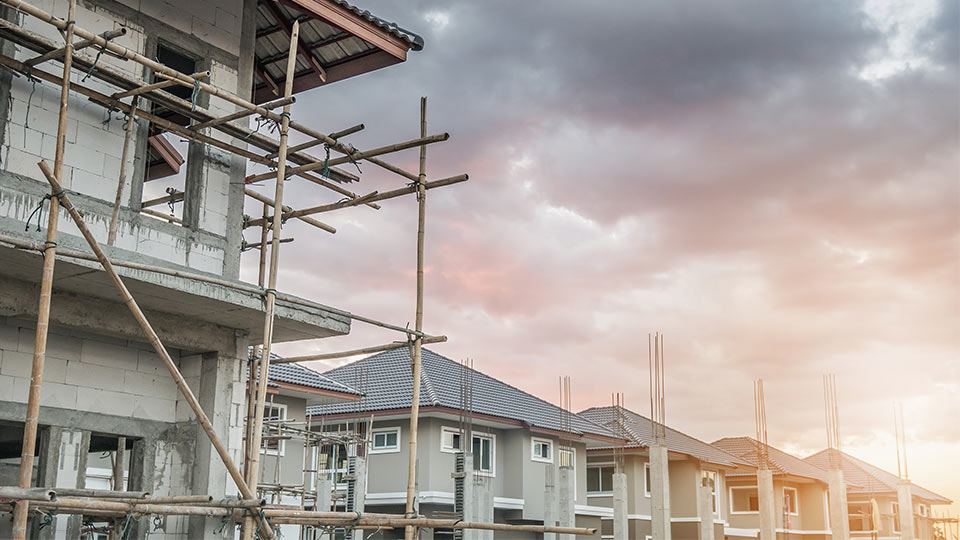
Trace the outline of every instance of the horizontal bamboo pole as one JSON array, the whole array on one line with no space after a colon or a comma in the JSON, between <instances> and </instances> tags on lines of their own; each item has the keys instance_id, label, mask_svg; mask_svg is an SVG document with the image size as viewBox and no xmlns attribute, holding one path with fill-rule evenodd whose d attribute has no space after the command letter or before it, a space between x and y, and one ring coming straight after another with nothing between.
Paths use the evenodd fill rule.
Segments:
<instances>
[{"instance_id":1,"label":"horizontal bamboo pole","mask_svg":"<svg viewBox=\"0 0 960 540\"><path fill-rule=\"evenodd\" d=\"M292 168L286 171L286 176L296 175L302 172L310 172L327 167L355 161L360 161L368 158L434 143L442 142L449 139L449 133L441 133L441 134L423 137L399 143L392 144L365 151L356 151L346 156L332 159L327 162L317 162ZM264 173L248 176L246 182L250 183L274 177L275 173Z\"/></svg>"},{"instance_id":2,"label":"horizontal bamboo pole","mask_svg":"<svg viewBox=\"0 0 960 540\"><path fill-rule=\"evenodd\" d=\"M124 491L100 490L77 488L54 488L57 498L64 497L94 497L115 499L122 498L143 499L149 496L149 492L143 491Z\"/></svg>"},{"instance_id":3,"label":"horizontal bamboo pole","mask_svg":"<svg viewBox=\"0 0 960 540\"><path fill-rule=\"evenodd\" d=\"M365 128L364 124L359 124L340 131L329 134L328 136L333 139L338 139L360 131ZM314 139L294 146L288 149L288 153L292 153L297 152L314 147L321 144L325 144L324 140ZM272 159L278 156L278 152L274 152L266 156Z\"/></svg>"},{"instance_id":4,"label":"horizontal bamboo pole","mask_svg":"<svg viewBox=\"0 0 960 540\"><path fill-rule=\"evenodd\" d=\"M410 342L396 342L387 344L331 353L321 353L308 355L289 357L271 360L272 364L290 363L323 360L335 359L365 354L369 354L387 351L410 346ZM423 338L422 343L427 344L442 343L447 341L447 336L431 336L433 337Z\"/></svg>"},{"instance_id":5,"label":"horizontal bamboo pole","mask_svg":"<svg viewBox=\"0 0 960 540\"><path fill-rule=\"evenodd\" d=\"M110 259L111 265L175 277L194 280L229 288L253 295L263 296L264 292L260 287L237 281L230 281L205 275L160 267L116 259ZM278 292L277 297L278 301L324 311L357 321L414 336L421 336L428 340L431 336L404 327L328 306L286 293ZM0 241L18 248L43 252L43 244L24 240L0 234ZM82 252L58 247L56 255L70 258L98 262L98 257Z\"/></svg>"},{"instance_id":6,"label":"horizontal bamboo pole","mask_svg":"<svg viewBox=\"0 0 960 540\"><path fill-rule=\"evenodd\" d=\"M141 208L140 213L156 217L170 222L179 224L183 225L183 220L173 215L165 214L161 212L147 208Z\"/></svg>"},{"instance_id":7,"label":"horizontal bamboo pole","mask_svg":"<svg viewBox=\"0 0 960 540\"><path fill-rule=\"evenodd\" d=\"M309 217L300 217L299 220L326 231L332 234L336 234L336 228ZM273 199L249 188L245 188L244 193L248 196L273 207ZM284 211L292 211L291 207L285 205L283 207Z\"/></svg>"},{"instance_id":8,"label":"horizontal bamboo pole","mask_svg":"<svg viewBox=\"0 0 960 540\"><path fill-rule=\"evenodd\" d=\"M48 488L22 488L14 486L0 486L0 499L10 499L34 501L50 501L56 499L56 494L54 489Z\"/></svg>"},{"instance_id":9,"label":"horizontal bamboo pole","mask_svg":"<svg viewBox=\"0 0 960 540\"><path fill-rule=\"evenodd\" d=\"M227 115L189 126L189 129L195 131L229 122L254 114L254 112L246 109ZM266 109L272 109L289 104L293 103L297 100L293 95L288 98L282 98L263 105ZM267 156L269 160L271 156Z\"/></svg>"},{"instance_id":10,"label":"horizontal bamboo pole","mask_svg":"<svg viewBox=\"0 0 960 540\"><path fill-rule=\"evenodd\" d=\"M183 191L176 191L173 195L167 194L167 195L144 201L141 204L141 209L172 202L176 203L184 200L185 194Z\"/></svg>"},{"instance_id":11,"label":"horizontal bamboo pole","mask_svg":"<svg viewBox=\"0 0 960 540\"><path fill-rule=\"evenodd\" d=\"M246 249L260 249L262 244L261 242L249 243L244 242L242 246ZM281 238L278 243L290 243L294 241L294 238Z\"/></svg>"},{"instance_id":12,"label":"horizontal bamboo pole","mask_svg":"<svg viewBox=\"0 0 960 540\"><path fill-rule=\"evenodd\" d=\"M389 199L417 192L417 186L414 185L382 193L374 192L356 200L333 203L299 210L283 214L283 218L287 219L320 213L356 206L365 202L378 201ZM469 175L464 174L439 180L424 182L424 189L431 189L455 184L469 180ZM257 218L246 223L247 227L259 226L264 222L264 218Z\"/></svg>"},{"instance_id":13,"label":"horizontal bamboo pole","mask_svg":"<svg viewBox=\"0 0 960 540\"><path fill-rule=\"evenodd\" d=\"M63 57L67 47L61 47L52 50L47 53L25 60L24 64L29 67L32 67L49 60ZM122 27L117 29L112 30L101 33L99 36L105 39L115 39L124 35L128 32L126 27ZM92 40L84 40L72 45L74 51L82 49L94 44Z\"/></svg>"},{"instance_id":14,"label":"horizontal bamboo pole","mask_svg":"<svg viewBox=\"0 0 960 540\"><path fill-rule=\"evenodd\" d=\"M173 496L163 496L155 497L151 496L141 499L128 499L122 498L114 500L117 502L122 502L140 504L203 504L213 503L214 499L211 495L175 495Z\"/></svg>"},{"instance_id":15,"label":"horizontal bamboo pole","mask_svg":"<svg viewBox=\"0 0 960 540\"><path fill-rule=\"evenodd\" d=\"M102 250L94 237L87 227L83 218L64 192L62 187L45 162L40 161L39 165L54 193L59 193L60 204L67 210L77 227L124 299L124 302L132 313L157 354L163 361L175 382L181 394L194 413L200 425L218 454L244 499L255 499L255 495L246 484L242 475L234 463L226 447L220 439L196 397L149 322ZM271 540L274 536L271 527L258 516L256 517L264 526L264 536Z\"/></svg>"},{"instance_id":16,"label":"horizontal bamboo pole","mask_svg":"<svg viewBox=\"0 0 960 540\"><path fill-rule=\"evenodd\" d=\"M110 96L114 99L121 99L127 97L143 94L168 87L178 85L177 81L167 78L165 80L148 84L129 90L116 93ZM192 76L197 79L204 78L208 78L210 75L210 71L195 72Z\"/></svg>"}]
</instances>

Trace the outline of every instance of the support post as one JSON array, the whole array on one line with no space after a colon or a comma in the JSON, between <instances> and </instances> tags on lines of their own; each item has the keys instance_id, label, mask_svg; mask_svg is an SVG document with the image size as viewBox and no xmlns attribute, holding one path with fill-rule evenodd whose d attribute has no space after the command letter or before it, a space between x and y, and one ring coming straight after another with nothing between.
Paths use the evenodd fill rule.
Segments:
<instances>
[{"instance_id":1,"label":"support post","mask_svg":"<svg viewBox=\"0 0 960 540\"><path fill-rule=\"evenodd\" d=\"M774 496L774 491L772 471L768 468L762 468L757 471L760 528L759 533L759 540L776 540L776 530L777 526L776 513L776 504Z\"/></svg>"},{"instance_id":2,"label":"support post","mask_svg":"<svg viewBox=\"0 0 960 540\"><path fill-rule=\"evenodd\" d=\"M899 510L899 521L901 538L912 540L917 537L914 525L914 515L911 485L910 481L906 479L900 479L897 484L897 491Z\"/></svg>"},{"instance_id":3,"label":"support post","mask_svg":"<svg viewBox=\"0 0 960 540\"><path fill-rule=\"evenodd\" d=\"M25 422L18 485L23 488L31 487L37 436L40 404L48 330L54 271L59 212L59 190L52 187L49 203L47 229L45 242L37 323ZM59 181L62 175L66 136L69 90L73 53L73 41L75 22L76 0L69 0L65 35L65 55L63 63L63 83L61 87L54 169L53 175ZM25 501L18 501L14 510L14 521L12 535L14 540L25 540L30 505Z\"/></svg>"},{"instance_id":4,"label":"support post","mask_svg":"<svg viewBox=\"0 0 960 540\"><path fill-rule=\"evenodd\" d=\"M282 107L278 163L274 201L272 225L270 232L271 238L269 273L267 278L266 303L263 338L260 356L258 360L258 383L253 422L248 443L249 466L245 472L248 484L255 497L258 480L260 451L263 425L263 416L269 372L269 360L271 352L279 258L279 249L283 209L283 193L286 174L288 133L290 124L290 103ZM300 21L296 21L292 28L284 88L284 98L291 98L296 64L296 55ZM251 540L254 533L253 519L245 518L241 538Z\"/></svg>"},{"instance_id":5,"label":"support post","mask_svg":"<svg viewBox=\"0 0 960 540\"><path fill-rule=\"evenodd\" d=\"M131 106L125 127L124 141L121 156L120 169L117 190L108 230L108 239L107 244L111 246L115 244L119 213L122 200L122 195L126 184L127 166L130 144L134 130L136 114L139 96L134 96L131 102Z\"/></svg>"},{"instance_id":6,"label":"support post","mask_svg":"<svg viewBox=\"0 0 960 540\"><path fill-rule=\"evenodd\" d=\"M697 495L699 523L699 540L715 540L714 517L714 491L718 486L714 486L714 479L702 475L698 484Z\"/></svg>"},{"instance_id":7,"label":"support post","mask_svg":"<svg viewBox=\"0 0 960 540\"><path fill-rule=\"evenodd\" d=\"M655 444L649 448L651 471L651 497L652 531L653 537L662 540L672 540L669 482L668 451L665 445Z\"/></svg>"},{"instance_id":8,"label":"support post","mask_svg":"<svg viewBox=\"0 0 960 540\"><path fill-rule=\"evenodd\" d=\"M613 526L614 540L629 540L628 500L627 475L621 472L615 472L612 477L613 491Z\"/></svg>"},{"instance_id":9,"label":"support post","mask_svg":"<svg viewBox=\"0 0 960 540\"><path fill-rule=\"evenodd\" d=\"M839 465L839 451L832 450L831 453L835 452L837 463L835 467L831 458L831 468L827 471L828 479L829 509L829 521L833 539L846 539L850 537L846 485L843 472Z\"/></svg>"},{"instance_id":10,"label":"support post","mask_svg":"<svg viewBox=\"0 0 960 540\"><path fill-rule=\"evenodd\" d=\"M406 495L405 516L413 518L415 497L417 466L417 442L421 377L422 347L422 336L418 336L414 342L411 363L413 381L409 440L408 473ZM426 192L425 188L426 174L426 145L420 145L419 174L417 185L418 211L417 256L417 281L415 330L422 333L423 323L424 261L424 239ZM421 97L420 115L421 137L425 137L426 129L426 97ZM415 528L408 525L405 529L405 540L414 540Z\"/></svg>"}]
</instances>

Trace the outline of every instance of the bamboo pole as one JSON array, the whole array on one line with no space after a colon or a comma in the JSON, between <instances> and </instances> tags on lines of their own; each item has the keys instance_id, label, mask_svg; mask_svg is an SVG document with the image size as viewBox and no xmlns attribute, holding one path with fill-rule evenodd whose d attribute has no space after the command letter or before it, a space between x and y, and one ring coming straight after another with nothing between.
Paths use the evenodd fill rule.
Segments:
<instances>
[{"instance_id":1,"label":"bamboo pole","mask_svg":"<svg viewBox=\"0 0 960 540\"><path fill-rule=\"evenodd\" d=\"M127 97L136 96L172 86L178 85L178 82L172 78L166 77L165 80L156 82L113 94L110 97L118 100ZM191 77L197 79L210 77L210 71L203 71L192 74ZM161 78L164 74L160 74Z\"/></svg>"},{"instance_id":2,"label":"bamboo pole","mask_svg":"<svg viewBox=\"0 0 960 540\"><path fill-rule=\"evenodd\" d=\"M141 209L146 208L172 202L174 203L184 201L185 193L182 191L177 190L172 194L167 194L167 195L144 201L141 204Z\"/></svg>"},{"instance_id":3,"label":"bamboo pole","mask_svg":"<svg viewBox=\"0 0 960 540\"><path fill-rule=\"evenodd\" d=\"M117 189L112 213L109 224L107 245L113 246L115 242L120 208L121 204L123 191L126 184L126 172L129 153L129 148L134 130L136 113L139 97L135 95L131 102L125 129L124 141L121 156L120 169Z\"/></svg>"},{"instance_id":4,"label":"bamboo pole","mask_svg":"<svg viewBox=\"0 0 960 540\"><path fill-rule=\"evenodd\" d=\"M413 514L416 492L417 462L417 448L422 355L422 337L418 337L414 340L411 362L413 381L410 424L408 471L405 516ZM426 145L420 145L419 176L416 184L418 205L417 259L415 329L422 332L423 320L424 271L424 252L426 193L425 187L426 177ZM421 138L426 136L426 97L421 97L420 108L420 116ZM414 526L405 526L405 540L413 540L417 530Z\"/></svg>"},{"instance_id":5,"label":"bamboo pole","mask_svg":"<svg viewBox=\"0 0 960 540\"><path fill-rule=\"evenodd\" d=\"M285 213L282 218L289 219L351 207L374 201L380 201L418 192L418 186L408 186L402 188L383 193L373 192L359 199L327 204ZM426 182L422 187L427 190L451 185L469 180L469 176L465 174L439 180ZM246 227L258 226L263 222L260 218L247 222Z\"/></svg>"},{"instance_id":6,"label":"bamboo pole","mask_svg":"<svg viewBox=\"0 0 960 540\"><path fill-rule=\"evenodd\" d=\"M173 215L168 214L147 208L141 208L139 213L148 215L162 219L172 223L182 224L183 220Z\"/></svg>"},{"instance_id":7,"label":"bamboo pole","mask_svg":"<svg viewBox=\"0 0 960 540\"><path fill-rule=\"evenodd\" d=\"M196 131L236 120L254 114L254 112L247 109L243 109L234 113L189 126L189 130ZM297 99L293 96L287 98L283 98L264 104L264 107L271 110L281 106L294 103Z\"/></svg>"},{"instance_id":8,"label":"bamboo pole","mask_svg":"<svg viewBox=\"0 0 960 540\"><path fill-rule=\"evenodd\" d=\"M283 106L280 127L280 141L273 211L273 219L270 233L271 239L269 271L267 275L266 302L262 351L258 362L259 372L256 405L254 411L254 423L251 431L249 468L245 471L250 485L255 493L258 479L259 461L267 383L269 379L269 358L271 353L278 272L280 239L282 220L283 194L286 175L287 149L290 120L290 104ZM297 47L300 28L299 21L295 21L291 32L284 90L284 98L292 96L296 64ZM249 518L244 520L241 536L244 540L250 540L253 535L253 522Z\"/></svg>"},{"instance_id":9,"label":"bamboo pole","mask_svg":"<svg viewBox=\"0 0 960 540\"><path fill-rule=\"evenodd\" d=\"M47 53L25 60L24 64L29 67L32 67L52 59L63 57L66 50L66 46L51 50ZM99 35L106 40L115 39L124 35L128 32L125 26L120 28L104 32ZM83 40L73 45L73 50L77 51L95 44L90 40Z\"/></svg>"},{"instance_id":10,"label":"bamboo pole","mask_svg":"<svg viewBox=\"0 0 960 540\"><path fill-rule=\"evenodd\" d=\"M331 226L314 219L305 216L297 218L298 219L313 226L334 234L336 233L336 229ZM274 204L274 201L268 197L257 192L249 188L244 188L244 193L248 196L271 206ZM283 205L283 212L293 211L294 210L290 207Z\"/></svg>"},{"instance_id":11,"label":"bamboo pole","mask_svg":"<svg viewBox=\"0 0 960 540\"><path fill-rule=\"evenodd\" d=\"M149 322L102 250L99 244L87 227L82 217L63 191L62 187L44 161L38 164L56 194L60 192L60 202L68 212L118 290L157 354L163 361L181 393L197 417L198 421L213 445L244 498L253 499L255 495L248 487L234 463L228 451L216 433L209 419L181 373ZM264 536L270 540L274 537L272 529L264 522Z\"/></svg>"},{"instance_id":12,"label":"bamboo pole","mask_svg":"<svg viewBox=\"0 0 960 540\"><path fill-rule=\"evenodd\" d=\"M254 242L256 243L248 244L244 243L243 245L245 249L260 249L264 244L261 242ZM282 244L285 243L290 243L294 241L294 238L290 237L291 238L282 238L278 241Z\"/></svg>"},{"instance_id":13,"label":"bamboo pole","mask_svg":"<svg viewBox=\"0 0 960 540\"><path fill-rule=\"evenodd\" d=\"M277 523L307 525L330 525L349 526L355 523L360 527L369 528L375 528L379 526L394 528L415 526L429 528L446 528L517 532L548 533L592 536L597 534L597 529L593 528L506 524L502 523L490 523L468 522L452 519L420 518L411 518L407 519L400 516L388 518L373 518L364 513L359 520L353 519L315 518L295 518L274 516L264 512Z\"/></svg>"},{"instance_id":14,"label":"bamboo pole","mask_svg":"<svg viewBox=\"0 0 960 540\"><path fill-rule=\"evenodd\" d=\"M56 493L54 489L50 488L26 488L7 486L0 486L0 499L12 499L32 501L50 501L56 499Z\"/></svg>"},{"instance_id":15,"label":"bamboo pole","mask_svg":"<svg viewBox=\"0 0 960 540\"><path fill-rule=\"evenodd\" d=\"M409 342L395 342L387 344L356 349L330 353L323 353L283 358L270 360L272 364L290 363L311 361L335 359L366 354L369 354L392 350L409 346ZM422 345L447 342L447 336L433 336L425 338L421 338Z\"/></svg>"},{"instance_id":16,"label":"bamboo pole","mask_svg":"<svg viewBox=\"0 0 960 540\"><path fill-rule=\"evenodd\" d=\"M61 189L53 186L49 200L46 239L43 254L43 262L37 322L22 446L18 485L22 488L31 487L36 444L49 321L55 265ZM69 85L65 83L61 88L53 175L58 181L62 176L67 124ZM69 0L65 33L65 55L63 65L63 80L69 83L72 65L72 48L75 24L76 0ZM29 515L29 503L22 501L15 506L12 534L13 540L25 540L27 523Z\"/></svg>"},{"instance_id":17,"label":"bamboo pole","mask_svg":"<svg viewBox=\"0 0 960 540\"><path fill-rule=\"evenodd\" d=\"M249 294L260 296L265 294L262 288L241 282L231 281L194 273L154 266L122 260L110 259L112 265L131 269L204 282L240 291ZM420 335L428 339L433 336L407 328L335 308L285 293L277 292L277 300L288 303L324 311L360 322L414 336ZM38 251L43 251L42 245L35 243L0 234L0 241L22 249ZM59 249L59 256L97 262L100 260L96 256L68 249Z\"/></svg>"},{"instance_id":18,"label":"bamboo pole","mask_svg":"<svg viewBox=\"0 0 960 540\"><path fill-rule=\"evenodd\" d=\"M327 167L360 160L385 154L434 143L443 142L449 139L449 133L442 133L437 135L428 136L424 135L420 138L384 146L365 151L356 151L346 156L325 161L320 161L292 168L286 171L286 176L296 175L302 172L310 172ZM274 173L264 173L248 176L246 180L249 183L272 178Z\"/></svg>"},{"instance_id":19,"label":"bamboo pole","mask_svg":"<svg viewBox=\"0 0 960 540\"><path fill-rule=\"evenodd\" d=\"M318 139L314 139L294 146L288 149L288 154L298 152L304 150L323 144L325 144L323 140ZM359 124L340 131L329 134L328 136L333 139L338 139L360 131L364 129L364 124ZM278 152L274 152L266 155L266 157L271 159L278 157Z\"/></svg>"}]
</instances>

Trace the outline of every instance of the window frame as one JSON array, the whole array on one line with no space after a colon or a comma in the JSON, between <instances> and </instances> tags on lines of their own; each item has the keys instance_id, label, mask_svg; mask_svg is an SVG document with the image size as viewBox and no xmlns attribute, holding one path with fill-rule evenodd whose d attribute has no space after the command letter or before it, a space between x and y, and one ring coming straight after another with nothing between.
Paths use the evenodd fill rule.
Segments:
<instances>
[{"instance_id":1,"label":"window frame","mask_svg":"<svg viewBox=\"0 0 960 540\"><path fill-rule=\"evenodd\" d=\"M720 494L721 490L720 477L720 471L708 469L701 469L700 481L702 486L702 480L706 474L712 474L714 482L712 493L713 501L713 515L719 518L721 515L721 499Z\"/></svg>"},{"instance_id":2,"label":"window frame","mask_svg":"<svg viewBox=\"0 0 960 540\"><path fill-rule=\"evenodd\" d=\"M588 463L586 467L587 485L587 493L588 497L594 497L613 496L612 476L613 472L611 473L609 490L603 491L603 469L612 469L615 473L615 468L614 463ZM589 491L589 474L591 469L599 469L598 483L601 491Z\"/></svg>"},{"instance_id":3,"label":"window frame","mask_svg":"<svg viewBox=\"0 0 960 540\"><path fill-rule=\"evenodd\" d=\"M456 454L455 453L463 452L463 434L459 429L446 426L441 426L440 447L440 452ZM456 435L461 437L460 448L451 447L445 446L445 435L447 434Z\"/></svg>"},{"instance_id":4,"label":"window frame","mask_svg":"<svg viewBox=\"0 0 960 540\"><path fill-rule=\"evenodd\" d=\"M900 512L899 502L892 502L892 509L893 519L892 528L893 532L897 533L901 533Z\"/></svg>"},{"instance_id":5,"label":"window frame","mask_svg":"<svg viewBox=\"0 0 960 540\"><path fill-rule=\"evenodd\" d=\"M473 443L474 439L486 439L490 440L490 470L485 470L481 468L477 464L482 462L476 454L473 455L474 469L474 474L491 477L496 477L496 435L492 433L471 433L471 453L473 450ZM480 446L482 451L482 441Z\"/></svg>"},{"instance_id":6,"label":"window frame","mask_svg":"<svg viewBox=\"0 0 960 540\"><path fill-rule=\"evenodd\" d=\"M644 466L644 496L648 498L652 496L652 492L651 464L645 461Z\"/></svg>"},{"instance_id":7,"label":"window frame","mask_svg":"<svg viewBox=\"0 0 960 540\"><path fill-rule=\"evenodd\" d=\"M728 486L730 506L729 515L744 515L759 514L759 490L757 485L739 485L737 486ZM735 498L733 495L733 490L752 490L757 494L758 502L758 510L751 510L739 511L735 510ZM749 507L749 498L748 500L748 509Z\"/></svg>"},{"instance_id":8,"label":"window frame","mask_svg":"<svg viewBox=\"0 0 960 540\"><path fill-rule=\"evenodd\" d=\"M531 437L531 460L536 462L547 463L554 463L554 445L552 440L543 438ZM548 452L548 457L537 456L536 451L535 451L538 445L545 445Z\"/></svg>"},{"instance_id":9,"label":"window frame","mask_svg":"<svg viewBox=\"0 0 960 540\"><path fill-rule=\"evenodd\" d=\"M799 507L799 490L795 487L785 486L781 489L783 490L782 496L785 501L786 497L786 493L788 490L793 492L793 495L791 499L791 505L797 512L793 512L788 509L789 515L794 516L800 516Z\"/></svg>"},{"instance_id":10,"label":"window frame","mask_svg":"<svg viewBox=\"0 0 960 540\"><path fill-rule=\"evenodd\" d=\"M372 454L379 454L396 453L400 452L401 442L401 427L396 427L376 428L371 430L371 443L369 453ZM378 448L376 445L376 438L378 434L389 434L393 432L396 436L396 445Z\"/></svg>"},{"instance_id":11,"label":"window frame","mask_svg":"<svg viewBox=\"0 0 960 540\"><path fill-rule=\"evenodd\" d=\"M919 505L918 503L918 508L920 517L928 517L928 512L927 507L925 504L921 503Z\"/></svg>"},{"instance_id":12,"label":"window frame","mask_svg":"<svg viewBox=\"0 0 960 540\"><path fill-rule=\"evenodd\" d=\"M268 455L281 457L285 456L285 440L281 439L277 439L277 449L272 449L265 446L270 442L266 440L261 440L261 446L260 451L262 455ZM280 403L265 403L264 408L263 419L273 418L273 416L267 414L269 409L275 408L283 412L279 417L280 420L287 420L288 408L286 404Z\"/></svg>"}]
</instances>

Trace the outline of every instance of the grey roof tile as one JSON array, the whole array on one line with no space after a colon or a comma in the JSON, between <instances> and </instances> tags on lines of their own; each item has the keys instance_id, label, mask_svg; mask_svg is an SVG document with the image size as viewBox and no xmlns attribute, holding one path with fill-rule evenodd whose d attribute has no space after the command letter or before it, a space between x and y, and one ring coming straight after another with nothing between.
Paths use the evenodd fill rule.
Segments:
<instances>
[{"instance_id":1,"label":"grey roof tile","mask_svg":"<svg viewBox=\"0 0 960 540\"><path fill-rule=\"evenodd\" d=\"M360 395L360 391L344 383L337 381L298 363L279 363L270 365L268 387L276 387L275 381L352 395ZM271 352L271 359L280 359L283 358ZM249 365L246 373L249 378Z\"/></svg>"},{"instance_id":2,"label":"grey roof tile","mask_svg":"<svg viewBox=\"0 0 960 540\"><path fill-rule=\"evenodd\" d=\"M791 454L782 451L767 444L768 464L775 474L781 474L813 479L826 483L827 479L826 473L821 469L810 464ZM731 437L721 439L710 444L716 447L747 460L754 466L758 466L759 462L757 455L758 440L748 437ZM739 473L735 473L727 476L735 476Z\"/></svg>"},{"instance_id":3,"label":"grey roof tile","mask_svg":"<svg viewBox=\"0 0 960 540\"><path fill-rule=\"evenodd\" d=\"M391 34L405 41L414 51L421 51L424 45L424 41L422 37L412 32L401 27L395 23L386 20L376 16L367 10L363 10L355 6L344 0L335 0L338 4L370 22Z\"/></svg>"},{"instance_id":4,"label":"grey roof tile","mask_svg":"<svg viewBox=\"0 0 960 540\"><path fill-rule=\"evenodd\" d=\"M666 443L669 451L685 454L700 460L715 464L734 467L748 465L746 461L672 428L666 426ZM632 442L627 447L649 447L653 442L653 437L650 419L639 414L624 408L624 430ZM587 408L578 414L615 432L617 431L616 409L612 406Z\"/></svg>"},{"instance_id":5,"label":"grey roof tile","mask_svg":"<svg viewBox=\"0 0 960 540\"><path fill-rule=\"evenodd\" d=\"M561 419L562 409L506 383L477 371L462 367L460 363L423 348L422 355L420 406L438 406L455 409L462 408L460 393L462 373L472 376L473 396L472 412L523 422L533 427L564 431ZM307 414L319 415L378 411L409 408L412 397L412 377L409 354L406 349L393 349L323 373L328 377L358 388L365 395L359 403L322 405L308 408ZM570 432L578 435L589 434L610 437L616 436L606 428L572 413L568 413Z\"/></svg>"},{"instance_id":6,"label":"grey roof tile","mask_svg":"<svg viewBox=\"0 0 960 540\"><path fill-rule=\"evenodd\" d=\"M841 451L841 466L848 489L852 493L879 493L896 492L899 478L895 475L856 458ZM951 504L951 500L916 484L911 482L913 489L913 495L930 501L935 504ZM824 470L829 469L829 456L826 449L803 459L803 461Z\"/></svg>"}]
</instances>

